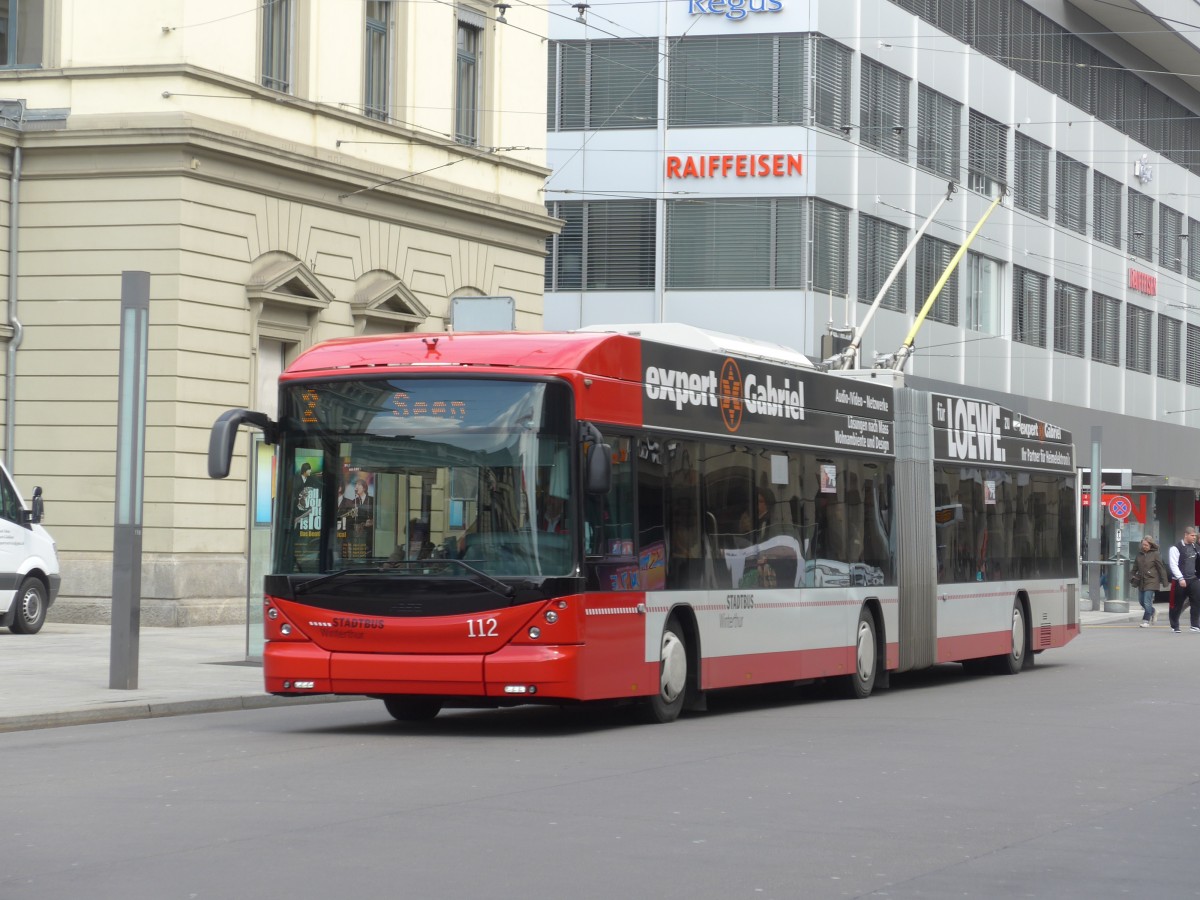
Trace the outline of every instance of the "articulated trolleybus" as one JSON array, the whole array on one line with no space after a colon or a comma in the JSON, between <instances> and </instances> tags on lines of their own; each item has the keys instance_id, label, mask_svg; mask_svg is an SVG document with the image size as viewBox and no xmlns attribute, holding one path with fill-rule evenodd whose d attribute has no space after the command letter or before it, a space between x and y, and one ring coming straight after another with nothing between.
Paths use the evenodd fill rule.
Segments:
<instances>
[{"instance_id":1,"label":"articulated trolleybus","mask_svg":"<svg viewBox=\"0 0 1200 900\"><path fill-rule=\"evenodd\" d=\"M980 671L1018 673L1043 649L1063 646L1078 634L1077 504L1071 434L988 402L917 391L891 371L826 374L788 348L660 324L626 332L411 334L329 341L302 354L281 377L278 421L247 410L229 410L213 425L209 474L227 475L239 425L259 427L277 447L272 564L265 581L265 690L278 695L335 694L376 696L399 721L430 719L443 708L627 700L649 721L670 722L684 709L702 710L707 691L744 685L836 679L850 696L866 697L894 673L952 661Z\"/></svg>"}]
</instances>

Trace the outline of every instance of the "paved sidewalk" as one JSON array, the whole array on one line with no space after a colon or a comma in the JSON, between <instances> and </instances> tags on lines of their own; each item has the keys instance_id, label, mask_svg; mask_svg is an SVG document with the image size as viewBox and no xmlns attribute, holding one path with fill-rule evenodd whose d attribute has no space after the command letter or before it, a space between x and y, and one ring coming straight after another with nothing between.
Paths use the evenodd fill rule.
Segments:
<instances>
[{"instance_id":1,"label":"paved sidewalk","mask_svg":"<svg viewBox=\"0 0 1200 900\"><path fill-rule=\"evenodd\" d=\"M139 634L138 688L130 690L109 688L111 631L108 625L57 624L50 620L38 635L22 636L0 629L0 732L99 722L329 701L327 697L288 699L273 697L263 692L261 665L246 662L245 625L234 625L179 628L141 627ZM1129 613L1081 612L1083 626L1141 620L1141 609L1134 603ZM1161 608L1157 628L1165 628L1166 610Z\"/></svg>"},{"instance_id":2,"label":"paved sidewalk","mask_svg":"<svg viewBox=\"0 0 1200 900\"><path fill-rule=\"evenodd\" d=\"M111 628L107 625L57 624L50 620L36 636L17 635L0 628L0 732L95 722L317 702L331 698L278 699L263 692L262 665L246 662L246 630L244 624L179 628L146 627L140 628L136 689L109 689Z\"/></svg>"}]
</instances>

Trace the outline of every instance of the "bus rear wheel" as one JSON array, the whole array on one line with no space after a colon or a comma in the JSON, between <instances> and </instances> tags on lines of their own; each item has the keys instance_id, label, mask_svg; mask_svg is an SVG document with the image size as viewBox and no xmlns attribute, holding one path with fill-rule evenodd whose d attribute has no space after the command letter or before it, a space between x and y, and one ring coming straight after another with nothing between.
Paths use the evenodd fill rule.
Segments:
<instances>
[{"instance_id":1,"label":"bus rear wheel","mask_svg":"<svg viewBox=\"0 0 1200 900\"><path fill-rule=\"evenodd\" d=\"M650 723L669 723L678 718L681 712L686 698L688 677L688 654L683 632L677 617L671 615L664 628L660 644L659 686L658 693L639 704L639 717Z\"/></svg>"},{"instance_id":2,"label":"bus rear wheel","mask_svg":"<svg viewBox=\"0 0 1200 900\"><path fill-rule=\"evenodd\" d=\"M382 699L388 712L395 720L403 722L420 722L429 721L435 718L442 708L442 703L437 700L407 697L386 697Z\"/></svg>"},{"instance_id":3,"label":"bus rear wheel","mask_svg":"<svg viewBox=\"0 0 1200 900\"><path fill-rule=\"evenodd\" d=\"M845 694L852 699L865 699L871 695L874 685L878 660L874 618L867 609L863 608L860 613L855 636L855 669L850 675L844 676L843 686Z\"/></svg>"},{"instance_id":4,"label":"bus rear wheel","mask_svg":"<svg viewBox=\"0 0 1200 900\"><path fill-rule=\"evenodd\" d=\"M1012 645L1009 653L999 656L994 659L996 671L1000 674L1016 675L1024 668L1028 649L1027 644L1024 608L1020 600L1014 600L1011 621Z\"/></svg>"}]
</instances>

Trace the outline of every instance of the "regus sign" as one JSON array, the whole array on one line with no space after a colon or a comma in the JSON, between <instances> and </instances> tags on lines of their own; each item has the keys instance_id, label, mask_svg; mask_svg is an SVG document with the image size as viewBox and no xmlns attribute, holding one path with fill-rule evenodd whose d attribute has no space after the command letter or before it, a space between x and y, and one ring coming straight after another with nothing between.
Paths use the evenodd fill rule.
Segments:
<instances>
[{"instance_id":1,"label":"regus sign","mask_svg":"<svg viewBox=\"0 0 1200 900\"><path fill-rule=\"evenodd\" d=\"M721 15L731 20L740 20L744 18L750 13L772 13L781 11L783 7L782 0L688 0L690 15Z\"/></svg>"}]
</instances>

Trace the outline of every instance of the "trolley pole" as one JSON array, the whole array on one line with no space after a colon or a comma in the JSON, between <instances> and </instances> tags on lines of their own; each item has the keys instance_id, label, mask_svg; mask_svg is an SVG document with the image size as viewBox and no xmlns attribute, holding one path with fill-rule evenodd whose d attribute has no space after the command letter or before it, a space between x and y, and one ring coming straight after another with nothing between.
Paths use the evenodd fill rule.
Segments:
<instances>
[{"instance_id":1,"label":"trolley pole","mask_svg":"<svg viewBox=\"0 0 1200 900\"><path fill-rule=\"evenodd\" d=\"M1100 584L1101 566L1100 516L1102 501L1102 480L1101 457L1102 426L1091 426L1092 452L1090 482L1089 523L1087 547L1087 577L1089 604L1089 610L1101 612L1104 608L1104 600Z\"/></svg>"}]
</instances>

